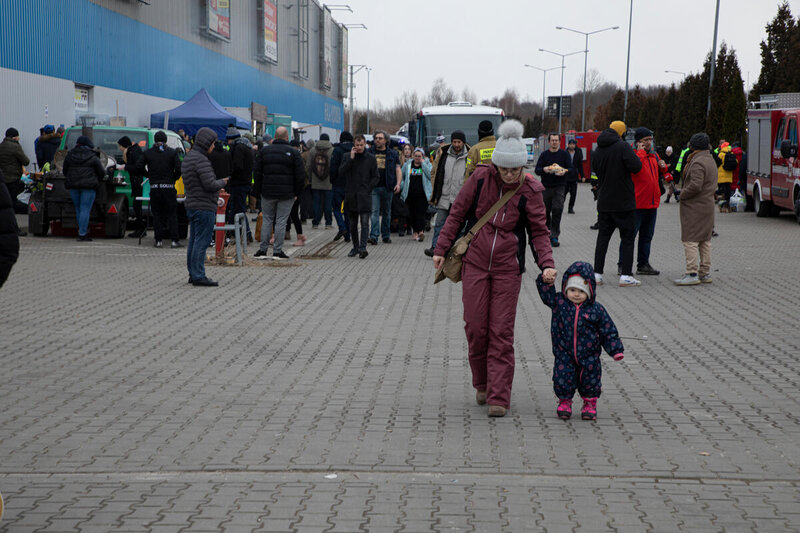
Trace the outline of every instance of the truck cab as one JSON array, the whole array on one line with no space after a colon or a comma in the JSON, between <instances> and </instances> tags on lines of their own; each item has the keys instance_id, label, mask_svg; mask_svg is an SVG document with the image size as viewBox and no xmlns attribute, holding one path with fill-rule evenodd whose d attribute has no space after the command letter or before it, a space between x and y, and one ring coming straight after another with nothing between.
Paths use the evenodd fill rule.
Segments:
<instances>
[{"instance_id":1,"label":"truck cab","mask_svg":"<svg viewBox=\"0 0 800 533\"><path fill-rule=\"evenodd\" d=\"M783 210L792 210L800 223L800 161L798 157L798 125L800 121L800 93L784 93L773 95L763 95L760 101L751 103L752 107L748 112L748 143L746 192L748 205L754 209L758 217L776 216Z\"/></svg>"}]
</instances>

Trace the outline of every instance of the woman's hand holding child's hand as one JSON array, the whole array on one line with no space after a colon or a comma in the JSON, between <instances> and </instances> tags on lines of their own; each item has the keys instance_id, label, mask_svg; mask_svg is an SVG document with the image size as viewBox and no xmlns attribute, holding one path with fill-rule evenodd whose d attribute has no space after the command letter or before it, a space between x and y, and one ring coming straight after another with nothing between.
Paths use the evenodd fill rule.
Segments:
<instances>
[{"instance_id":1,"label":"woman's hand holding child's hand","mask_svg":"<svg viewBox=\"0 0 800 533\"><path fill-rule=\"evenodd\" d=\"M543 281L547 284L552 284L555 282L557 275L556 269L552 268L546 268L542 273L542 277Z\"/></svg>"}]
</instances>

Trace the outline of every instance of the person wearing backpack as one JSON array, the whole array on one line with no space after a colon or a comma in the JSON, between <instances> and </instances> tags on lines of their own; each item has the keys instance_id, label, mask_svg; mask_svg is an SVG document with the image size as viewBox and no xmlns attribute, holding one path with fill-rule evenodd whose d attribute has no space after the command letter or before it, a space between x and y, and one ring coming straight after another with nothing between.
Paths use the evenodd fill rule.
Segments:
<instances>
[{"instance_id":1,"label":"person wearing backpack","mask_svg":"<svg viewBox=\"0 0 800 533\"><path fill-rule=\"evenodd\" d=\"M324 213L325 229L330 229L332 225L332 185L330 177L330 166L333 147L328 135L323 133L310 151L306 162L306 173L311 179L312 205L312 228L317 229Z\"/></svg>"},{"instance_id":2,"label":"person wearing backpack","mask_svg":"<svg viewBox=\"0 0 800 533\"><path fill-rule=\"evenodd\" d=\"M720 146L717 165L718 165L717 177L718 186L717 195L719 196L721 204L720 207L721 209L727 206L731 195L731 190L734 172L738 166L738 162L729 143L725 142Z\"/></svg>"}]
</instances>

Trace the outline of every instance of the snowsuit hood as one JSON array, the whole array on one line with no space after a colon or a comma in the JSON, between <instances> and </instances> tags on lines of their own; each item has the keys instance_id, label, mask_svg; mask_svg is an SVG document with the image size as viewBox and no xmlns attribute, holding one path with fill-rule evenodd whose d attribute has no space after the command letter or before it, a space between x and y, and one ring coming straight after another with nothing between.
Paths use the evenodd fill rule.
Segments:
<instances>
[{"instance_id":1,"label":"snowsuit hood","mask_svg":"<svg viewBox=\"0 0 800 533\"><path fill-rule=\"evenodd\" d=\"M589 296L587 299L586 303L591 304L595 304L596 294L596 285L594 273L594 270L591 264L582 261L578 261L570 265L564 273L562 279L562 293L566 294L566 286L569 279L575 275L580 276L589 287Z\"/></svg>"}]
</instances>

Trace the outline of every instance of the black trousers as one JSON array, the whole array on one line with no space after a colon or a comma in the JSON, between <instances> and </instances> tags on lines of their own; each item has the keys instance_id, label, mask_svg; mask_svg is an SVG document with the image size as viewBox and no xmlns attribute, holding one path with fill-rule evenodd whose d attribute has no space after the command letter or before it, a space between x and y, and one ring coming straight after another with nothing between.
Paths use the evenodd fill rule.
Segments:
<instances>
[{"instance_id":1,"label":"black trousers","mask_svg":"<svg viewBox=\"0 0 800 533\"><path fill-rule=\"evenodd\" d=\"M290 212L290 216L287 220L286 228L286 232L290 232L292 224L294 224L295 230L298 236L303 234L301 219L299 212L301 209L301 198L298 198L294 203Z\"/></svg>"},{"instance_id":2,"label":"black trousers","mask_svg":"<svg viewBox=\"0 0 800 533\"><path fill-rule=\"evenodd\" d=\"M130 175L131 189L131 200L132 198L135 221L133 225L134 229L141 230L145 230L147 225L146 221L143 219L142 204L142 200L135 200L136 197L141 197L143 194L143 180L142 176L136 176Z\"/></svg>"},{"instance_id":3,"label":"black trousers","mask_svg":"<svg viewBox=\"0 0 800 533\"><path fill-rule=\"evenodd\" d=\"M550 231L550 238L559 238L560 234L560 226L563 210L565 194L565 185L545 188L542 194L546 211L546 220L547 226Z\"/></svg>"},{"instance_id":4,"label":"black trousers","mask_svg":"<svg viewBox=\"0 0 800 533\"><path fill-rule=\"evenodd\" d=\"M179 240L177 217L177 209L176 192L174 187L164 188L160 187L159 184L151 184L150 197L150 204L153 217L153 224L156 241L167 239L174 240Z\"/></svg>"},{"instance_id":5,"label":"black trousers","mask_svg":"<svg viewBox=\"0 0 800 533\"><path fill-rule=\"evenodd\" d=\"M596 273L602 274L604 270L604 265L610 239L615 229L619 229L621 242L619 262L622 275L632 275L634 248L634 243L636 232L636 210L620 212L598 212L598 219L599 229L596 243L594 269Z\"/></svg>"},{"instance_id":6,"label":"black trousers","mask_svg":"<svg viewBox=\"0 0 800 533\"><path fill-rule=\"evenodd\" d=\"M569 211L573 211L576 199L577 190L578 182L574 180L574 182L566 182L565 197L569 194L569 198L568 209Z\"/></svg>"},{"instance_id":7,"label":"black trousers","mask_svg":"<svg viewBox=\"0 0 800 533\"><path fill-rule=\"evenodd\" d=\"M423 191L417 193L409 193L405 202L409 212L409 220L414 232L423 232L425 228L428 201Z\"/></svg>"},{"instance_id":8,"label":"black trousers","mask_svg":"<svg viewBox=\"0 0 800 533\"><path fill-rule=\"evenodd\" d=\"M360 251L366 250L368 236L370 229L370 222L371 212L365 212L361 213L354 211L348 211L349 224L350 228L353 247L354 248ZM359 222L360 224L360 234L359 231Z\"/></svg>"}]
</instances>

